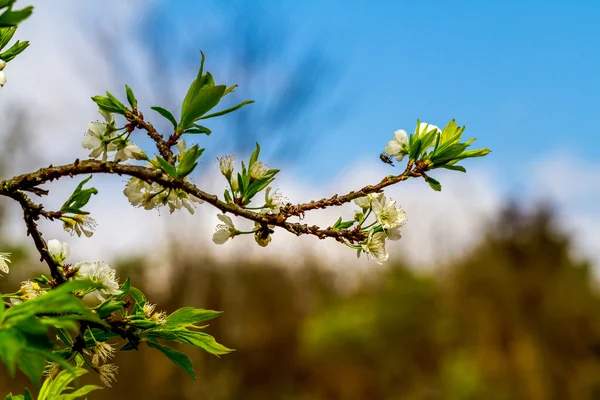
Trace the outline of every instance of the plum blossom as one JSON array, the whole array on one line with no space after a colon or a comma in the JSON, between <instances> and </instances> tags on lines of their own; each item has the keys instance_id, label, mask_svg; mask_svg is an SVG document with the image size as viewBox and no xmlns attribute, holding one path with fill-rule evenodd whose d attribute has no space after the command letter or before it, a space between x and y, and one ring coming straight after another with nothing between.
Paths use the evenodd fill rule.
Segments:
<instances>
[{"instance_id":1,"label":"plum blossom","mask_svg":"<svg viewBox=\"0 0 600 400\"><path fill-rule=\"evenodd\" d=\"M119 289L119 284L116 276L116 272L110 265L103 262L90 262L84 261L74 266L77 270L76 279L89 279L93 282L102 284L103 287L94 292L97 298L101 301L105 301L105 296L114 295L118 295L122 293Z\"/></svg>"},{"instance_id":2,"label":"plum blossom","mask_svg":"<svg viewBox=\"0 0 600 400\"><path fill-rule=\"evenodd\" d=\"M388 142L384 149L384 153L391 157L396 157L396 161L400 162L408 152L408 137L407 133L403 130L398 130L394 132L394 139Z\"/></svg>"},{"instance_id":3,"label":"plum blossom","mask_svg":"<svg viewBox=\"0 0 600 400\"><path fill-rule=\"evenodd\" d=\"M117 147L114 141L114 133L116 132L114 115L103 110L98 110L105 120L105 122L97 121L88 124L88 131L82 143L83 148L92 150L88 156L95 159L102 155L102 160L106 161L108 157L108 151L117 151Z\"/></svg>"},{"instance_id":4,"label":"plum blossom","mask_svg":"<svg viewBox=\"0 0 600 400\"><path fill-rule=\"evenodd\" d=\"M385 246L385 241L387 237L386 232L380 232L374 233L374 230L371 230L368 237L365 242L361 244L361 249L358 249L357 258L360 256L361 252L363 252L374 259L375 262L380 265L389 258L389 254Z\"/></svg>"},{"instance_id":5,"label":"plum blossom","mask_svg":"<svg viewBox=\"0 0 600 400\"><path fill-rule=\"evenodd\" d=\"M235 227L230 217L226 215L222 214L218 214L217 216L224 224L217 225L216 231L213 235L212 241L216 244L223 244L229 239L234 237L238 234L238 230Z\"/></svg>"},{"instance_id":6,"label":"plum blossom","mask_svg":"<svg viewBox=\"0 0 600 400\"><path fill-rule=\"evenodd\" d=\"M6 274L9 273L9 268L8 263L10 263L11 262L9 258L9 257L11 253L1 252L0 253L0 271Z\"/></svg>"}]
</instances>

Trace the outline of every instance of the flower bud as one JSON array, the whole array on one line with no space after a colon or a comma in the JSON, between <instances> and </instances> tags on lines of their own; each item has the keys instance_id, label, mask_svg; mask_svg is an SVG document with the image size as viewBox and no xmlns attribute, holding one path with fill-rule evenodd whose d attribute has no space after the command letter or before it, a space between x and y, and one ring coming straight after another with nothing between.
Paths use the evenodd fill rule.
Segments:
<instances>
[{"instance_id":1,"label":"flower bud","mask_svg":"<svg viewBox=\"0 0 600 400\"><path fill-rule=\"evenodd\" d=\"M55 239L53 239L48 241L47 245L49 254L53 259L56 263L61 264L63 263L65 259L69 256L70 250L68 244Z\"/></svg>"}]
</instances>

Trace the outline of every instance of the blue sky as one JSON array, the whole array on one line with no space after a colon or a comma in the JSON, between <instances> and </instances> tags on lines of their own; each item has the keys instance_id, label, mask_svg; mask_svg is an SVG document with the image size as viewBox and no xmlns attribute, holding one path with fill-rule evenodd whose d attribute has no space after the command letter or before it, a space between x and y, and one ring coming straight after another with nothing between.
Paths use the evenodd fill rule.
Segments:
<instances>
[{"instance_id":1,"label":"blue sky","mask_svg":"<svg viewBox=\"0 0 600 400\"><path fill-rule=\"evenodd\" d=\"M395 129L412 129L417 118L440 125L452 118L467 126L466 135L479 138L477 144L493 149L492 155L476 164L513 176L526 162L565 151L589 161L598 161L597 148L600 142L594 121L600 111L600 25L596 23L600 10L600 2L584 1L451 1L341 1L265 2L244 3L244 7L267 13L286 30L297 46L317 43L335 66L338 75L331 95L344 114L332 124L324 122L321 130L317 121L311 133L300 132L311 142L305 162L297 166L317 178L333 175L354 159L376 157ZM165 2L163 8L171 19L185 24L201 24L215 7L215 3L184 1ZM334 149L338 163L328 162Z\"/></svg>"}]
</instances>

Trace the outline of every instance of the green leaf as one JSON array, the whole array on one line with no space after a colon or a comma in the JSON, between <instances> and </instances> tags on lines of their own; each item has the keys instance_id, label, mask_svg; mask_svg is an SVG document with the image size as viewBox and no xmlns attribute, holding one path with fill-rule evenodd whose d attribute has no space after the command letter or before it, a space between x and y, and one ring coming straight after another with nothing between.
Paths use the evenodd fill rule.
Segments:
<instances>
[{"instance_id":1,"label":"green leaf","mask_svg":"<svg viewBox=\"0 0 600 400\"><path fill-rule=\"evenodd\" d=\"M225 201L228 203L232 203L232 199L228 189L225 189L224 194Z\"/></svg>"},{"instance_id":2,"label":"green leaf","mask_svg":"<svg viewBox=\"0 0 600 400\"><path fill-rule=\"evenodd\" d=\"M247 100L233 107L217 112L206 115L200 118L201 119L207 119L216 117L228 114L241 108L246 105L254 103L254 101L252 100ZM224 92L223 97L225 94Z\"/></svg>"},{"instance_id":3,"label":"green leaf","mask_svg":"<svg viewBox=\"0 0 600 400\"><path fill-rule=\"evenodd\" d=\"M31 381L38 388L42 376L44 367L47 359L38 352L30 351L23 350L18 358L17 363L20 369Z\"/></svg>"},{"instance_id":4,"label":"green leaf","mask_svg":"<svg viewBox=\"0 0 600 400\"><path fill-rule=\"evenodd\" d=\"M186 129L183 133L188 134L204 134L209 135L212 133L210 129L203 126L196 124L192 124L194 125L190 128Z\"/></svg>"},{"instance_id":5,"label":"green leaf","mask_svg":"<svg viewBox=\"0 0 600 400\"><path fill-rule=\"evenodd\" d=\"M132 108L137 108L137 100L131 88L127 85L126 86L125 84L126 90L127 99Z\"/></svg>"},{"instance_id":6,"label":"green leaf","mask_svg":"<svg viewBox=\"0 0 600 400\"><path fill-rule=\"evenodd\" d=\"M157 112L162 116L171 122L175 130L176 129L177 129L178 124L175 118L171 112L161 107L155 106L150 108Z\"/></svg>"},{"instance_id":7,"label":"green leaf","mask_svg":"<svg viewBox=\"0 0 600 400\"><path fill-rule=\"evenodd\" d=\"M170 176L174 178L178 178L178 175L176 170L175 167L159 156L157 156L157 160L162 170Z\"/></svg>"},{"instance_id":8,"label":"green leaf","mask_svg":"<svg viewBox=\"0 0 600 400\"><path fill-rule=\"evenodd\" d=\"M216 318L223 313L219 311L207 310L199 308L188 307L184 307L177 310L168 316L164 326L166 328L173 328L181 326L189 326L199 322L210 320Z\"/></svg>"},{"instance_id":9,"label":"green leaf","mask_svg":"<svg viewBox=\"0 0 600 400\"><path fill-rule=\"evenodd\" d=\"M109 92L107 90L106 94L109 99L113 104L116 107L121 111L123 112L126 110L126 106L122 103L114 96Z\"/></svg>"},{"instance_id":10,"label":"green leaf","mask_svg":"<svg viewBox=\"0 0 600 400\"><path fill-rule=\"evenodd\" d=\"M202 154L205 149L201 149L197 144L187 150L182 156L180 161L177 166L177 175L180 179L186 176L194 170L198 163L197 162L198 159Z\"/></svg>"},{"instance_id":11,"label":"green leaf","mask_svg":"<svg viewBox=\"0 0 600 400\"><path fill-rule=\"evenodd\" d=\"M211 354L218 355L226 354L234 351L218 343L211 335L201 332L193 331L183 328L175 328L170 330L160 329L152 329L145 331L142 335L147 337L160 338L194 346L195 347L201 348Z\"/></svg>"},{"instance_id":12,"label":"green leaf","mask_svg":"<svg viewBox=\"0 0 600 400\"><path fill-rule=\"evenodd\" d=\"M85 206L89 201L92 195L94 195L98 193L97 189L93 187L91 188L83 189L83 186L92 178L92 174L90 177L82 181L75 189L73 193L62 206L60 211L64 214L66 213L83 214L88 214L87 212L81 211L81 208Z\"/></svg>"},{"instance_id":13,"label":"green leaf","mask_svg":"<svg viewBox=\"0 0 600 400\"><path fill-rule=\"evenodd\" d=\"M255 162L257 161L260 153L260 147L258 143L258 141L256 144L256 148L251 155L248 166L248 170L250 170Z\"/></svg>"},{"instance_id":14,"label":"green leaf","mask_svg":"<svg viewBox=\"0 0 600 400\"><path fill-rule=\"evenodd\" d=\"M0 9L3 8L7 7L13 4L16 0L0 0Z\"/></svg>"},{"instance_id":15,"label":"green leaf","mask_svg":"<svg viewBox=\"0 0 600 400\"><path fill-rule=\"evenodd\" d=\"M101 390L104 388L103 387L95 385L86 385L69 394L65 394L60 400L74 400L82 397L85 396L91 392L97 390Z\"/></svg>"},{"instance_id":16,"label":"green leaf","mask_svg":"<svg viewBox=\"0 0 600 400\"><path fill-rule=\"evenodd\" d=\"M25 339L17 330L0 330L0 358L6 365L10 376L14 378L16 360L25 344Z\"/></svg>"},{"instance_id":17,"label":"green leaf","mask_svg":"<svg viewBox=\"0 0 600 400\"><path fill-rule=\"evenodd\" d=\"M128 277L127 278L124 283L123 283L119 289L121 290L121 294L116 297L117 300L122 300L128 294L131 288L131 279L132 278Z\"/></svg>"},{"instance_id":18,"label":"green leaf","mask_svg":"<svg viewBox=\"0 0 600 400\"><path fill-rule=\"evenodd\" d=\"M33 398L28 388L25 389L24 400L33 400Z\"/></svg>"},{"instance_id":19,"label":"green leaf","mask_svg":"<svg viewBox=\"0 0 600 400\"><path fill-rule=\"evenodd\" d=\"M159 343L153 340L147 341L147 345L152 348L156 349L160 351L168 357L172 362L180 367L189 375L196 381L196 376L194 371L193 366L187 355L176 350L168 346L159 344Z\"/></svg>"},{"instance_id":20,"label":"green leaf","mask_svg":"<svg viewBox=\"0 0 600 400\"><path fill-rule=\"evenodd\" d=\"M73 345L73 341L70 335L66 329L60 328L58 329L57 330L57 336L62 343L68 346L72 346Z\"/></svg>"},{"instance_id":21,"label":"green leaf","mask_svg":"<svg viewBox=\"0 0 600 400\"><path fill-rule=\"evenodd\" d=\"M432 189L436 191L441 191L441 184L436 180L428 176L425 179Z\"/></svg>"},{"instance_id":22,"label":"green leaf","mask_svg":"<svg viewBox=\"0 0 600 400\"><path fill-rule=\"evenodd\" d=\"M147 300L144 294L138 289L132 286L130 288L130 294L135 301L135 302L141 306L143 306L147 301Z\"/></svg>"},{"instance_id":23,"label":"green leaf","mask_svg":"<svg viewBox=\"0 0 600 400\"><path fill-rule=\"evenodd\" d=\"M412 143L409 147L409 160L413 160L417 159L420 154L421 150L421 139L417 137L416 138L416 134L415 137ZM411 137L413 136L412 134Z\"/></svg>"},{"instance_id":24,"label":"green leaf","mask_svg":"<svg viewBox=\"0 0 600 400\"><path fill-rule=\"evenodd\" d=\"M0 54L0 59L5 60L3 61L8 62L12 60L18 55L24 51L29 45L29 41L16 41L10 48L4 52Z\"/></svg>"},{"instance_id":25,"label":"green leaf","mask_svg":"<svg viewBox=\"0 0 600 400\"><path fill-rule=\"evenodd\" d=\"M465 168L461 166L451 165L444 165L441 167L450 170L459 171L465 173L466 173L466 169Z\"/></svg>"},{"instance_id":26,"label":"green leaf","mask_svg":"<svg viewBox=\"0 0 600 400\"><path fill-rule=\"evenodd\" d=\"M205 114L217 105L222 97L226 87L223 85L199 88L200 82L195 80L187 94L182 106L181 119L179 124L179 128L184 130L190 127L192 123L196 121Z\"/></svg>"},{"instance_id":27,"label":"green leaf","mask_svg":"<svg viewBox=\"0 0 600 400\"><path fill-rule=\"evenodd\" d=\"M21 10L13 11L9 8L0 16L0 27L6 27L15 26L27 18L31 15L33 11L33 7L29 6Z\"/></svg>"},{"instance_id":28,"label":"green leaf","mask_svg":"<svg viewBox=\"0 0 600 400\"><path fill-rule=\"evenodd\" d=\"M93 96L91 99L97 104L100 109L113 113L122 113L122 109L121 109L113 104L113 103L109 98L101 96Z\"/></svg>"},{"instance_id":29,"label":"green leaf","mask_svg":"<svg viewBox=\"0 0 600 400\"><path fill-rule=\"evenodd\" d=\"M0 50L1 50L9 43L17 29L16 27L11 27L5 28L7 27L3 28L0 28Z\"/></svg>"}]
</instances>

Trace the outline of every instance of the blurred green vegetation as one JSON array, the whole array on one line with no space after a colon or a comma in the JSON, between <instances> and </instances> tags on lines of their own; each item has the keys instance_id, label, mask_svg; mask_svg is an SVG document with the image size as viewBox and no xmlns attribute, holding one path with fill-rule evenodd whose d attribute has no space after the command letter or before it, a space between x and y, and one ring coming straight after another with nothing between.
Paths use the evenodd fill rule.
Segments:
<instances>
[{"instance_id":1,"label":"blurred green vegetation","mask_svg":"<svg viewBox=\"0 0 600 400\"><path fill-rule=\"evenodd\" d=\"M159 309L171 311L185 304L226 311L224 315L213 322L207 331L237 352L218 358L194 350L191 356L199 379L195 382L157 352L149 348L118 354L120 369L115 387L90 395L89 399L258 399L265 400L348 399L466 399L600 399L600 298L590 264L573 257L569 240L554 223L551 210L545 207L530 213L509 206L490 224L481 243L453 264L426 274L414 271L401 264L390 264L385 270L375 269L349 283L348 275L327 272L316 262L292 270L266 261L259 263L220 264L197 254L174 248L171 257L178 268L170 277L169 297L150 296L150 300L159 304ZM146 281L145 291L154 292L145 264L133 259L117 267L121 276L130 272L135 282ZM22 390L25 380L9 381L4 370L0 374L2 392ZM0 280L0 289L19 283L9 276Z\"/></svg>"}]
</instances>

